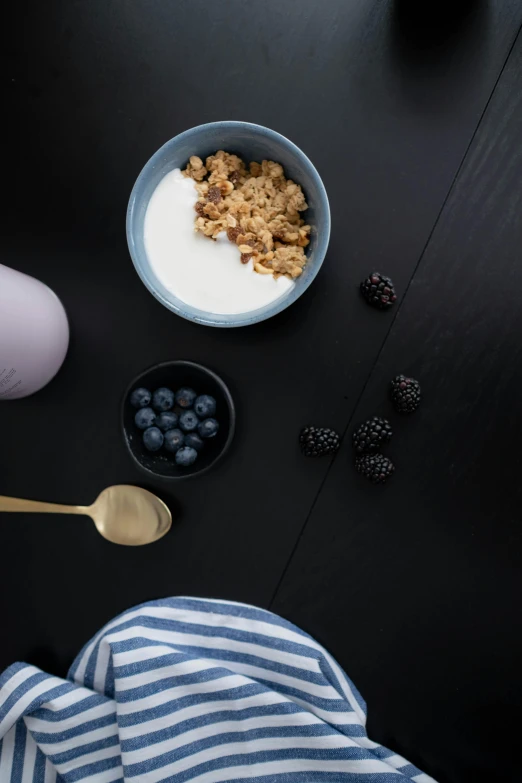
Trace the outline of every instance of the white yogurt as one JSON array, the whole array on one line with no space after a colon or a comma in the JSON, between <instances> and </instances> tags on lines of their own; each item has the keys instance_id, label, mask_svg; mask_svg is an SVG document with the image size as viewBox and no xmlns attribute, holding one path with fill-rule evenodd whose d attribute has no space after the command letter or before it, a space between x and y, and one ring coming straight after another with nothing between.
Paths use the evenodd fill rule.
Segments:
<instances>
[{"instance_id":1,"label":"white yogurt","mask_svg":"<svg viewBox=\"0 0 522 783\"><path fill-rule=\"evenodd\" d=\"M153 272L166 288L185 303L201 310L217 314L240 314L258 309L278 299L289 292L296 283L283 276L275 280L272 275L257 274L253 269L253 262L242 264L237 246L229 241L226 232L222 232L215 241L194 230L195 211L194 206L198 195L192 180L183 176L180 169L175 169L165 176L154 191L147 208L144 224L144 239L146 252Z\"/></svg>"}]
</instances>

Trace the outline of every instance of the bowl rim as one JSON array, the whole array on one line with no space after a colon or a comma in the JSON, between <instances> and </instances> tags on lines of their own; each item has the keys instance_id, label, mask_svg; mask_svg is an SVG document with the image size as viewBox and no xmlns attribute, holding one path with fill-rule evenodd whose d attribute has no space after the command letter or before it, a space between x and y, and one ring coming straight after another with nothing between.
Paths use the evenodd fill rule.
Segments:
<instances>
[{"instance_id":1,"label":"bowl rim","mask_svg":"<svg viewBox=\"0 0 522 783\"><path fill-rule=\"evenodd\" d=\"M187 480L204 474L216 465L225 455L229 451L235 433L236 423L236 412L234 400L227 385L218 374L206 366L190 360L179 359L161 362L151 366L136 375L127 386L124 392L120 408L120 422L124 441L127 449L132 458L139 468L148 474L160 479L167 481ZM126 404L131 392L142 377L152 371L173 366L180 366L189 367L210 376L218 385L223 393L229 410L230 422L227 438L221 450L209 464L189 474L168 476L162 475L142 464L132 451L126 431L125 422Z\"/></svg>"},{"instance_id":2,"label":"bowl rim","mask_svg":"<svg viewBox=\"0 0 522 783\"><path fill-rule=\"evenodd\" d=\"M267 127L254 123L236 120L225 120L200 124L181 132L164 143L146 162L138 175L130 194L126 215L126 233L128 249L136 272L147 289L162 305L182 318L202 325L220 328L234 328L246 326L264 321L280 313L300 298L314 281L322 266L328 249L331 231L331 212L327 192L317 169L305 153L289 139L282 134ZM293 289L275 301L269 312L270 304L258 309L228 316L233 320L215 321L212 316L227 317L222 314L211 314L187 304L195 312L189 312L167 298L151 284L139 266L135 240L131 229L136 208L137 192L148 172L162 157L165 150L175 142L190 136L204 129L215 128L240 128L255 130L276 139L286 145L295 156L309 169L325 208L325 224L322 231L322 244L324 248L320 259L298 288L296 284Z\"/></svg>"}]
</instances>

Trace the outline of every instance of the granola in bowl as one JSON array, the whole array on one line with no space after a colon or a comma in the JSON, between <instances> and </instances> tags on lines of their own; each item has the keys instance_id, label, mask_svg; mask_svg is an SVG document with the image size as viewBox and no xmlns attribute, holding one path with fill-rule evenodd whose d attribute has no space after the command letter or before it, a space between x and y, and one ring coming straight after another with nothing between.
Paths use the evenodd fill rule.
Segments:
<instances>
[{"instance_id":1,"label":"granola in bowl","mask_svg":"<svg viewBox=\"0 0 522 783\"><path fill-rule=\"evenodd\" d=\"M260 274L271 275L276 279L283 275L293 280L300 276L306 263L305 249L310 241L310 227L300 215L308 208L301 186L286 178L282 165L273 161L251 162L247 165L239 156L220 150L214 155L207 156L205 163L198 156L192 156L183 174L193 179L198 196L195 206L195 230L214 240L225 231L229 240L238 246L241 263L247 263L252 259L255 271Z\"/></svg>"}]
</instances>

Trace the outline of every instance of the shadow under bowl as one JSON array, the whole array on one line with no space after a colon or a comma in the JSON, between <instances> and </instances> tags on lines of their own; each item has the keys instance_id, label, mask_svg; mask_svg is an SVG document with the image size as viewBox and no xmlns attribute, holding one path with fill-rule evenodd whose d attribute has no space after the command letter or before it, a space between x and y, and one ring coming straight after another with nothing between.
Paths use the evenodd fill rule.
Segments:
<instances>
[{"instance_id":1,"label":"shadow under bowl","mask_svg":"<svg viewBox=\"0 0 522 783\"><path fill-rule=\"evenodd\" d=\"M234 436L236 415L234 402L228 388L221 378L211 370L194 362L178 360L158 364L137 375L129 385L125 392L121 408L121 420L125 443L134 461L148 473L164 479L180 479L203 474L216 464L228 451ZM217 408L215 416L221 426L216 436L205 441L205 445L194 464L186 468L179 467L175 461L174 455L162 449L158 452L151 452L144 448L142 437L143 431L136 427L134 420L137 409L130 404L130 395L137 387L144 387L152 392L161 387L167 387L175 391L183 387L193 388L198 394L208 394L216 398Z\"/></svg>"}]
</instances>

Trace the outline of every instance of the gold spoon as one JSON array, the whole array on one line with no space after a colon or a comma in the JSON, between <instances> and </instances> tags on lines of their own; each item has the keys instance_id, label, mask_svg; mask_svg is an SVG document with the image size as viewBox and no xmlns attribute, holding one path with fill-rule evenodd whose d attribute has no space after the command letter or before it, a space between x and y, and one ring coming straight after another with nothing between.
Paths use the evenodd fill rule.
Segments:
<instances>
[{"instance_id":1,"label":"gold spoon","mask_svg":"<svg viewBox=\"0 0 522 783\"><path fill-rule=\"evenodd\" d=\"M151 543L159 539L167 533L171 526L172 518L169 508L155 495L139 487L128 485L116 485L103 490L94 503L90 506L72 506L0 496L0 512L24 512L78 514L91 516L100 534L109 541L122 545L137 546Z\"/></svg>"}]
</instances>

